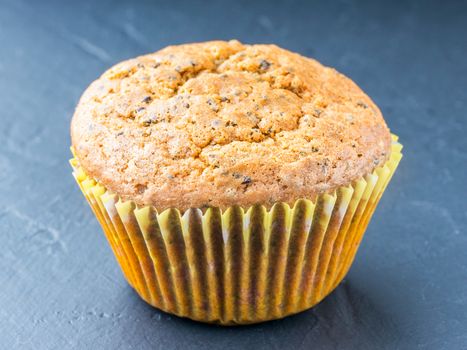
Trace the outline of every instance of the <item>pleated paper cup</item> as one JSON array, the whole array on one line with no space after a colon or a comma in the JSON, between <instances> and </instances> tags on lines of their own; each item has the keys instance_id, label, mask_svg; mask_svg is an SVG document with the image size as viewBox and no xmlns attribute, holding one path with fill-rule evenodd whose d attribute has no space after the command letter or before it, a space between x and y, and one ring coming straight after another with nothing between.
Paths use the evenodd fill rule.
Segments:
<instances>
[{"instance_id":1,"label":"pleated paper cup","mask_svg":"<svg viewBox=\"0 0 467 350\"><path fill-rule=\"evenodd\" d=\"M123 201L85 173L76 158L71 160L74 177L100 223L117 260L127 281L146 302L166 312L200 321L227 325L255 323L284 317L307 309L318 303L340 283L350 268L361 240L372 215L402 156L401 147L394 135L390 158L384 165L347 187L338 188L334 193L319 195L315 200L299 199L291 206L280 202L274 204L270 210L260 204L246 208L233 206L223 211L217 208L187 210L183 213L174 207L160 212L153 206L138 207L133 201Z\"/></svg>"}]
</instances>

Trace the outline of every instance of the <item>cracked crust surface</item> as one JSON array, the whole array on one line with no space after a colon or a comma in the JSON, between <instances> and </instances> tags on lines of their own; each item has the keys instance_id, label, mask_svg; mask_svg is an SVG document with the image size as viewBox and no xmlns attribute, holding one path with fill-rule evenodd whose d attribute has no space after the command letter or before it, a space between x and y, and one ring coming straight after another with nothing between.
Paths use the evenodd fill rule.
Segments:
<instances>
[{"instance_id":1,"label":"cracked crust surface","mask_svg":"<svg viewBox=\"0 0 467 350\"><path fill-rule=\"evenodd\" d=\"M378 108L364 92L348 78L312 59L306 58L273 45L244 45L236 41L217 41L168 47L157 52L117 64L92 83L82 96L74 114L71 127L72 144L81 165L88 174L112 191L141 205L151 204L159 209L215 206L223 208L233 205L248 206L259 202L269 207L276 201L292 202L299 198L314 198L318 193L329 192L340 186L345 186L367 174L388 158L390 150L390 133Z\"/></svg>"}]
</instances>

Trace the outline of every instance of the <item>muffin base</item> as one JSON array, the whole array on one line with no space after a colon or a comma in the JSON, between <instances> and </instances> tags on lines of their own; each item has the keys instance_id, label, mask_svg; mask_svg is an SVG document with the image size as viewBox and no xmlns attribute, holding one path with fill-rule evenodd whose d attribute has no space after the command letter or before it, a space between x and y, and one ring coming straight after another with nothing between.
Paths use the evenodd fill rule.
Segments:
<instances>
[{"instance_id":1,"label":"muffin base","mask_svg":"<svg viewBox=\"0 0 467 350\"><path fill-rule=\"evenodd\" d=\"M341 187L331 194L320 194L315 200L299 199L291 206L281 202L275 203L269 211L262 204L244 208L233 206L223 211L216 208L186 210L183 214L176 208L164 210L160 214L154 206L139 207L132 201L123 201L85 173L75 158L70 161L75 179L101 225L109 243L127 281L146 302L166 312L199 321L227 325L255 323L280 318L303 311L317 304L339 284L349 270L369 221L402 156L402 146L394 135L390 159L371 173L347 187Z\"/></svg>"}]
</instances>

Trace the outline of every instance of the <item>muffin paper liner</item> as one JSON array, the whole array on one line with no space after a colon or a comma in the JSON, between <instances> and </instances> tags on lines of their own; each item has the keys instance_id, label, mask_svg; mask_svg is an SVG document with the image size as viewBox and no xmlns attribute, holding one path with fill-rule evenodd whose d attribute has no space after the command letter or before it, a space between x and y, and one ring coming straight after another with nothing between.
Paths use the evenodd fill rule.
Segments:
<instances>
[{"instance_id":1,"label":"muffin paper liner","mask_svg":"<svg viewBox=\"0 0 467 350\"><path fill-rule=\"evenodd\" d=\"M279 318L305 310L317 304L339 284L349 270L369 221L402 156L402 146L394 135L390 158L384 165L347 187L340 187L334 193L318 195L315 200L299 199L291 206L281 202L275 203L270 210L260 204L246 208L234 206L222 211L218 208L190 209L182 213L175 208L158 212L154 206L140 207L132 201L123 201L85 173L76 158L72 159L73 175L101 225L114 254L128 282L146 302L166 312L200 321L227 325L253 323Z\"/></svg>"}]
</instances>

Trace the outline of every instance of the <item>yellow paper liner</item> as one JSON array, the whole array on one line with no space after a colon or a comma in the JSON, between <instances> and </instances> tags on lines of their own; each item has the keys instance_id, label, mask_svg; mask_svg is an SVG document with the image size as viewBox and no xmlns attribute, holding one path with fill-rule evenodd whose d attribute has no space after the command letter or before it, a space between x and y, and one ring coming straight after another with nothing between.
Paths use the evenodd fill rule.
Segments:
<instances>
[{"instance_id":1,"label":"yellow paper liner","mask_svg":"<svg viewBox=\"0 0 467 350\"><path fill-rule=\"evenodd\" d=\"M269 210L259 204L245 209L234 205L223 212L217 208L209 208L203 212L199 209L189 209L182 214L178 209L168 209L160 213L152 206L139 207L132 201L123 201L94 180L88 177L75 158L70 161L75 179L99 221L127 281L147 303L167 312L200 321L227 325L254 323L279 318L305 310L317 304L339 284L349 270L369 221L402 156L402 147L394 134L390 158L384 165L350 186L338 188L333 194L321 194L314 202L300 198L291 207L285 203L277 203Z\"/></svg>"}]
</instances>

